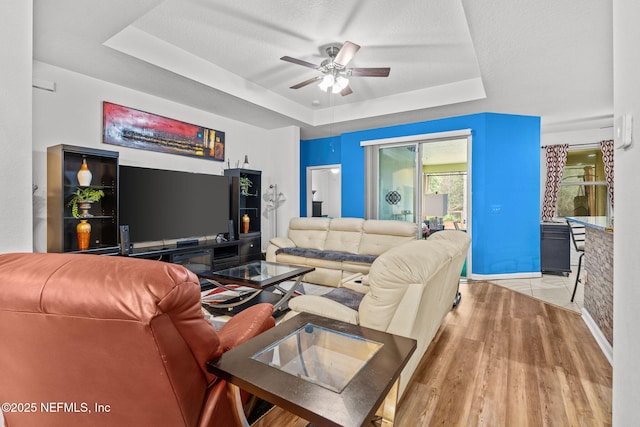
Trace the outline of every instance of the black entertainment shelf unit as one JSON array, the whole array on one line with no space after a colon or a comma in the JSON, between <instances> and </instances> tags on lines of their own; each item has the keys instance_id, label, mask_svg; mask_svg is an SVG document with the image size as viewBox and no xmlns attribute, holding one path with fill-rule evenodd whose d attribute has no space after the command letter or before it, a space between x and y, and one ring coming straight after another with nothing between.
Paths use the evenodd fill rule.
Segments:
<instances>
[{"instance_id":1,"label":"black entertainment shelf unit","mask_svg":"<svg viewBox=\"0 0 640 427\"><path fill-rule=\"evenodd\" d=\"M79 252L76 227L81 220L87 221L91 228L89 247L83 253L99 253L112 251L118 248L118 225L119 205L118 196L119 174L119 156L118 152L62 144L47 147L47 252ZM80 189L92 188L103 191L104 195L99 201L92 203L87 217L81 218L74 217L69 203L74 193ZM76 174L85 161L92 176L89 186L81 186Z\"/></svg>"},{"instance_id":2,"label":"black entertainment shelf unit","mask_svg":"<svg viewBox=\"0 0 640 427\"><path fill-rule=\"evenodd\" d=\"M212 272L238 266L241 260L241 241L229 241L205 240L192 245L170 244L130 248L129 254L123 256L173 263L182 265L199 276L208 275ZM120 251L108 250L104 249L83 253L91 253L106 256L121 256ZM203 290L214 287L207 279L199 279Z\"/></svg>"},{"instance_id":3,"label":"black entertainment shelf unit","mask_svg":"<svg viewBox=\"0 0 640 427\"><path fill-rule=\"evenodd\" d=\"M261 171L255 170L236 168L237 169L227 169L223 172L230 180L230 216L233 221L234 229L234 233L237 238L240 245L240 263L242 264L260 260L262 257L261 246L261 214L262 186ZM242 224L248 219L248 230L245 232ZM244 180L246 186L242 186Z\"/></svg>"},{"instance_id":4,"label":"black entertainment shelf unit","mask_svg":"<svg viewBox=\"0 0 640 427\"><path fill-rule=\"evenodd\" d=\"M174 263L182 264L189 268L189 263L194 259L202 260L199 264L208 264L204 267L210 271L220 270L231 267L237 266L239 262L239 241L227 241L219 242L215 240L209 240L207 241L200 241L198 244L186 246L175 244L133 248L128 256L134 257L157 260ZM208 262L203 259L208 259Z\"/></svg>"}]
</instances>

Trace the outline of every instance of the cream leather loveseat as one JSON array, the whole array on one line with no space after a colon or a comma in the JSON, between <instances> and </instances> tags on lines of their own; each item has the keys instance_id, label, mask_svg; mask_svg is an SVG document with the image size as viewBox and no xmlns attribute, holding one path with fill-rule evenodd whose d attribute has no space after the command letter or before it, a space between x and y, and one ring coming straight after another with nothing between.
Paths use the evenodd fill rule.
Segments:
<instances>
[{"instance_id":1,"label":"cream leather loveseat","mask_svg":"<svg viewBox=\"0 0 640 427\"><path fill-rule=\"evenodd\" d=\"M286 315L285 320L301 312L307 312L394 334L416 339L418 347L400 375L400 395L403 393L412 375L445 317L457 299L459 278L470 243L470 236L463 231L445 230L433 234L427 239L404 243L385 252L374 261L367 276L353 277L323 296L305 295L292 298L289 302L290 312Z\"/></svg>"},{"instance_id":2,"label":"cream leather loveseat","mask_svg":"<svg viewBox=\"0 0 640 427\"><path fill-rule=\"evenodd\" d=\"M370 266L378 256L395 246L417 238L417 225L409 222L388 220L366 220L358 218L294 218L290 220L288 236L272 238L266 252L266 260L277 262L315 267L315 271L304 276L304 282L336 287L342 279L356 273L368 273Z\"/></svg>"}]
</instances>

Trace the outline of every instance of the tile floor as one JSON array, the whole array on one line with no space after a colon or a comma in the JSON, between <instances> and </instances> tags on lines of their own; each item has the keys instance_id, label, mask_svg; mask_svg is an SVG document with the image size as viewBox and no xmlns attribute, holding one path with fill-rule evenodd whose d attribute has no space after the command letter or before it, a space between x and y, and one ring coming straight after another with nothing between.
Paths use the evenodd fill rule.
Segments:
<instances>
[{"instance_id":1,"label":"tile floor","mask_svg":"<svg viewBox=\"0 0 640 427\"><path fill-rule=\"evenodd\" d=\"M567 276L559 274L543 274L542 278L526 279L515 279L489 280L493 283L533 297L555 305L560 306L581 313L583 306L584 285L579 282L574 301L575 302L571 302L571 295L574 289L575 277L577 270L577 263L571 266L572 272ZM584 275L584 264L580 275Z\"/></svg>"}]
</instances>

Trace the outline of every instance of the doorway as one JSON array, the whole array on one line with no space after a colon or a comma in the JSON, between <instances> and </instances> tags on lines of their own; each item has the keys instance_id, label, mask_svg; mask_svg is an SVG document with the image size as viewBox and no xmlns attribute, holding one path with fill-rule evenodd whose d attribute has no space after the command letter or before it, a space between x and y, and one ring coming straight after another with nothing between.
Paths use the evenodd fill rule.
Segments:
<instances>
[{"instance_id":1,"label":"doorway","mask_svg":"<svg viewBox=\"0 0 640 427\"><path fill-rule=\"evenodd\" d=\"M327 165L307 167L306 175L307 187L307 217L322 217L337 218L341 217L341 165L336 164L332 165Z\"/></svg>"},{"instance_id":2,"label":"doorway","mask_svg":"<svg viewBox=\"0 0 640 427\"><path fill-rule=\"evenodd\" d=\"M426 238L434 232L446 229L456 229L463 230L471 234L471 134L469 130L456 131L360 142L366 149L366 218L402 220L417 223L419 237ZM471 265L471 252L466 261L470 272Z\"/></svg>"},{"instance_id":3,"label":"doorway","mask_svg":"<svg viewBox=\"0 0 640 427\"><path fill-rule=\"evenodd\" d=\"M448 229L467 229L469 199L468 182L467 139L451 139L453 140L433 141L422 143L422 154L421 158L422 174L422 220L431 230Z\"/></svg>"}]
</instances>

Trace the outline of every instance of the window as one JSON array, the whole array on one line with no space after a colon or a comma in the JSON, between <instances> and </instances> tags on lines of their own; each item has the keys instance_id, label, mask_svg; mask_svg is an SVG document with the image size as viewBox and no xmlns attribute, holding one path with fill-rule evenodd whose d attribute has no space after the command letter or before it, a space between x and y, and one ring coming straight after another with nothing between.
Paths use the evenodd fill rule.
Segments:
<instances>
[{"instance_id":1,"label":"window","mask_svg":"<svg viewBox=\"0 0 640 427\"><path fill-rule=\"evenodd\" d=\"M447 211L444 215L444 220L462 223L466 223L466 206L465 201L467 172L445 172L443 173L425 173L424 176L426 181L424 187L426 190L426 194L446 194L448 197L448 202Z\"/></svg>"},{"instance_id":2,"label":"window","mask_svg":"<svg viewBox=\"0 0 640 427\"><path fill-rule=\"evenodd\" d=\"M557 216L561 217L570 216L607 216L608 203L607 188L601 149L597 148L592 149L572 150L567 153L567 160L558 196L557 209Z\"/></svg>"}]
</instances>

